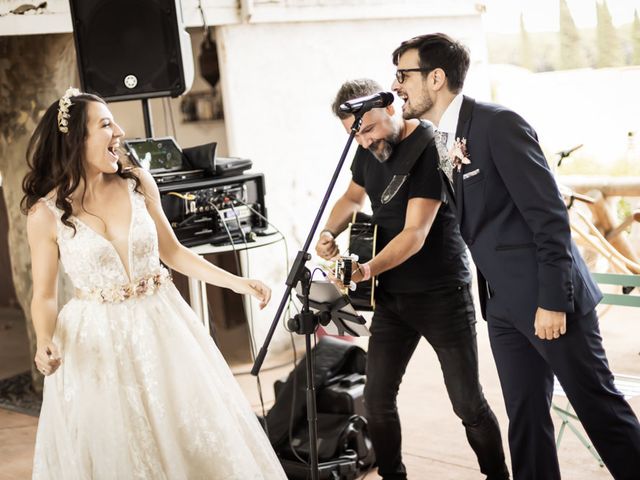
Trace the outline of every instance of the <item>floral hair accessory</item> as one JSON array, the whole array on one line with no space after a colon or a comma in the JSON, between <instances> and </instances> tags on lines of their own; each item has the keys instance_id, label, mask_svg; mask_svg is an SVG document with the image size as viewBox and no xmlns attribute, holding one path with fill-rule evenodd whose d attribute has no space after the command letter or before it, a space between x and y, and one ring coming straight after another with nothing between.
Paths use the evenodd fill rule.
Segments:
<instances>
[{"instance_id":1,"label":"floral hair accessory","mask_svg":"<svg viewBox=\"0 0 640 480\"><path fill-rule=\"evenodd\" d=\"M68 119L70 116L69 111L69 107L72 105L71 98L75 96L81 95L82 92L76 88L71 87L66 90L64 95L60 98L59 102L57 119L59 131L63 133L68 133Z\"/></svg>"},{"instance_id":2,"label":"floral hair accessory","mask_svg":"<svg viewBox=\"0 0 640 480\"><path fill-rule=\"evenodd\" d=\"M450 162L453 168L460 172L463 164L467 165L471 163L468 152L466 144L467 142L466 138L456 138L454 143L449 153Z\"/></svg>"}]
</instances>

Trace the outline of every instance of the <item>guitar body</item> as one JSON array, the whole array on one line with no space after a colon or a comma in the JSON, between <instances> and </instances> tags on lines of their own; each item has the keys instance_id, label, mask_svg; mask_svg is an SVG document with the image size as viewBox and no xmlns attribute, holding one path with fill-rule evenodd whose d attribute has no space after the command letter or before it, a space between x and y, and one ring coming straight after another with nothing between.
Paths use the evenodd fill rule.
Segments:
<instances>
[{"instance_id":1,"label":"guitar body","mask_svg":"<svg viewBox=\"0 0 640 480\"><path fill-rule=\"evenodd\" d=\"M352 222L349 226L349 254L356 255L360 264L370 261L376 254L377 225L372 222L370 216L361 212L356 212L352 218ZM367 311L372 311L375 307L375 276L367 281L358 283L354 291L349 290L348 295L351 302L356 310Z\"/></svg>"}]
</instances>

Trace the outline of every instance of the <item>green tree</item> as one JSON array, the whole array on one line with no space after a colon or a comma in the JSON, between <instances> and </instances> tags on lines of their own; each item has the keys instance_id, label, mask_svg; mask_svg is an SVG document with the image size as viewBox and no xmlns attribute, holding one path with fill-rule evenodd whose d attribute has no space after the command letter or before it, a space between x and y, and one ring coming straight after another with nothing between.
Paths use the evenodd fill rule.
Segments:
<instances>
[{"instance_id":1,"label":"green tree","mask_svg":"<svg viewBox=\"0 0 640 480\"><path fill-rule=\"evenodd\" d=\"M565 0L559 0L560 24L560 54L559 69L565 69L584 68L587 64L585 56L578 31L567 4Z\"/></svg>"},{"instance_id":2,"label":"green tree","mask_svg":"<svg viewBox=\"0 0 640 480\"><path fill-rule=\"evenodd\" d=\"M525 27L524 20L522 12L520 15L520 65L532 71L534 70L534 63L532 50L531 41L529 34Z\"/></svg>"},{"instance_id":3,"label":"green tree","mask_svg":"<svg viewBox=\"0 0 640 480\"><path fill-rule=\"evenodd\" d=\"M631 31L631 41L632 49L631 64L636 65L640 65L640 19L638 15L638 11L634 9L634 18Z\"/></svg>"},{"instance_id":4,"label":"green tree","mask_svg":"<svg viewBox=\"0 0 640 480\"><path fill-rule=\"evenodd\" d=\"M597 43L596 68L612 67L624 65L621 43L616 30L613 24L606 0L596 1L597 25Z\"/></svg>"}]
</instances>

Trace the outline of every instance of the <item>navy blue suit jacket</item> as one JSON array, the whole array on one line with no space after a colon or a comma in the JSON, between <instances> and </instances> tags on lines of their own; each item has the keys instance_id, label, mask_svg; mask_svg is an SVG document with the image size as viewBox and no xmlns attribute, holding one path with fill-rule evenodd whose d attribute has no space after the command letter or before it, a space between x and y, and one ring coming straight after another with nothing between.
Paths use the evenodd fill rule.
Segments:
<instances>
[{"instance_id":1,"label":"navy blue suit jacket","mask_svg":"<svg viewBox=\"0 0 640 480\"><path fill-rule=\"evenodd\" d=\"M464 165L460 172L454 171L452 196L462 235L468 246L479 272L479 288L482 314L485 319L488 293L501 314L532 320L538 307L556 311L583 314L593 309L602 297L571 237L568 213L532 127L517 114L501 106L479 102L464 96L455 137L466 138L470 164Z\"/></svg>"}]
</instances>

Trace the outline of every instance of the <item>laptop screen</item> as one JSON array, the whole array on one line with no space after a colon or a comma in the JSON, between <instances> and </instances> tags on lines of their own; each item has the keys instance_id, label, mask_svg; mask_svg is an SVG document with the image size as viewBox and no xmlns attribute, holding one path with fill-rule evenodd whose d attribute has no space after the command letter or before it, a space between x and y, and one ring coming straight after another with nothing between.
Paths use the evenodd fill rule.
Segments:
<instances>
[{"instance_id":1,"label":"laptop screen","mask_svg":"<svg viewBox=\"0 0 640 480\"><path fill-rule=\"evenodd\" d=\"M156 138L127 140L126 139L125 144L129 150L132 158L138 165L153 173L180 170L183 168L183 163L182 152L172 137Z\"/></svg>"}]
</instances>

